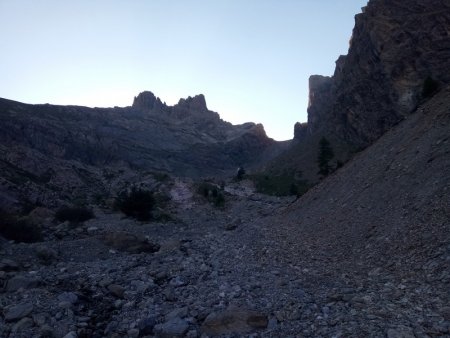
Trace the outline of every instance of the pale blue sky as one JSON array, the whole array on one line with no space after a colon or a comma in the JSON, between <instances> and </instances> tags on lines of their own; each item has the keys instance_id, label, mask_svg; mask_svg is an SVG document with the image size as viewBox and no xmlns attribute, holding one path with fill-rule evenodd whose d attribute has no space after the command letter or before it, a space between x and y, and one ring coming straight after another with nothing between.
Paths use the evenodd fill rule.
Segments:
<instances>
[{"instance_id":1,"label":"pale blue sky","mask_svg":"<svg viewBox=\"0 0 450 338\"><path fill-rule=\"evenodd\" d=\"M332 75L339 54L346 54L354 23L354 15L359 13L368 0L85 0L0 0L0 97L31 103L71 104L104 107L131 105L134 96L145 90L150 90L168 104L174 104L182 97L204 94L209 109L217 111L223 119L236 124L249 121L263 123L269 136L279 140L292 139L294 122L307 120L308 78L311 74Z\"/></svg>"}]
</instances>

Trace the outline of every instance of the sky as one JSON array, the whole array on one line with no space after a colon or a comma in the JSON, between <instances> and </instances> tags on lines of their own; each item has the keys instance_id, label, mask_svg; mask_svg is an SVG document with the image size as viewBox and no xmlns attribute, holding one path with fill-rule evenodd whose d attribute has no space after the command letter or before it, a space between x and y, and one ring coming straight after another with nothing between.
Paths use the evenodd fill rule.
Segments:
<instances>
[{"instance_id":1,"label":"sky","mask_svg":"<svg viewBox=\"0 0 450 338\"><path fill-rule=\"evenodd\" d=\"M171 106L181 98L204 93L209 110L217 111L222 119L237 124L248 122L262 123L269 137L279 140L292 139L294 122L305 122L307 118L308 92L308 77L313 74L332 75L338 55L347 54L355 16L368 0L110 0L0 0L0 97L33 104L44 103L98 107L131 106L134 96L147 89Z\"/></svg>"}]
</instances>

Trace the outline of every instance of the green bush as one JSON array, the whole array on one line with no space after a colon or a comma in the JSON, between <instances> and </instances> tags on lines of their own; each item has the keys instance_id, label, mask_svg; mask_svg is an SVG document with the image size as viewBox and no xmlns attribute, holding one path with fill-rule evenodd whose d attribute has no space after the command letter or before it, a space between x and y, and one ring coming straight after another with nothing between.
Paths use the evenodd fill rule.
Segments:
<instances>
[{"instance_id":1,"label":"green bush","mask_svg":"<svg viewBox=\"0 0 450 338\"><path fill-rule=\"evenodd\" d=\"M0 210L0 235L9 240L13 240L19 242L31 243L35 242L42 241L43 238L41 230L38 226L32 223L26 218L20 218L17 216Z\"/></svg>"},{"instance_id":2,"label":"green bush","mask_svg":"<svg viewBox=\"0 0 450 338\"><path fill-rule=\"evenodd\" d=\"M152 217L152 210L155 206L155 200L154 193L150 191L136 188L132 188L132 191L122 191L116 199L115 204L116 208L123 212L127 216L135 218L140 221L149 221Z\"/></svg>"},{"instance_id":3,"label":"green bush","mask_svg":"<svg viewBox=\"0 0 450 338\"><path fill-rule=\"evenodd\" d=\"M55 215L55 219L60 222L68 221L72 223L81 223L95 217L92 210L84 207L74 207L62 206L56 211Z\"/></svg>"}]
</instances>

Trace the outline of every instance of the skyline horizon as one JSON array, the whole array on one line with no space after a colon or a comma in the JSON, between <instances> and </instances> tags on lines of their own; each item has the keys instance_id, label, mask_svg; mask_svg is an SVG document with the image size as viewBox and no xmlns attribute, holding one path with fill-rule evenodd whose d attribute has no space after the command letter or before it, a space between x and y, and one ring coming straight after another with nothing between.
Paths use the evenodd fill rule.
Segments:
<instances>
[{"instance_id":1,"label":"skyline horizon","mask_svg":"<svg viewBox=\"0 0 450 338\"><path fill-rule=\"evenodd\" d=\"M0 55L0 72L5 80L0 85L0 97L31 104L73 105L102 108L131 106L135 96L144 91L150 91L169 105L174 105L182 98L203 94L210 109L232 124L251 122L262 124L268 136L276 140L293 139L295 122L306 122L309 96L308 80L311 75L333 76L338 56L347 54L354 24L354 17L367 4L367 0L348 0L338 4L328 0L318 2L287 0L281 4L269 0L245 2L231 1L212 4L204 0L174 1L169 4L161 0L149 2L139 0L128 5L117 1L100 0L94 3L84 0L74 3L62 3L55 0L47 0L39 5L30 0L20 0L13 2L0 2L0 36L8 52Z\"/></svg>"}]
</instances>

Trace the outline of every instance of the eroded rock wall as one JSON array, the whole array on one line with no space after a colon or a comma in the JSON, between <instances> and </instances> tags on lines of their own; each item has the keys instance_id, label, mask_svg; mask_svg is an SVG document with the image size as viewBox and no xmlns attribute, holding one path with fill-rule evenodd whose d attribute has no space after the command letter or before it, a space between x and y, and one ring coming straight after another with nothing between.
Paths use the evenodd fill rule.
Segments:
<instances>
[{"instance_id":1,"label":"eroded rock wall","mask_svg":"<svg viewBox=\"0 0 450 338\"><path fill-rule=\"evenodd\" d=\"M313 133L322 130L326 133L332 133L354 144L366 147L394 125L414 111L423 98L424 81L429 77L441 86L450 83L450 2L445 0L373 0L363 9L363 13L356 15L354 28L348 55L339 57L333 77L329 78L315 75L310 78L310 104L308 110L308 132Z\"/></svg>"}]
</instances>

